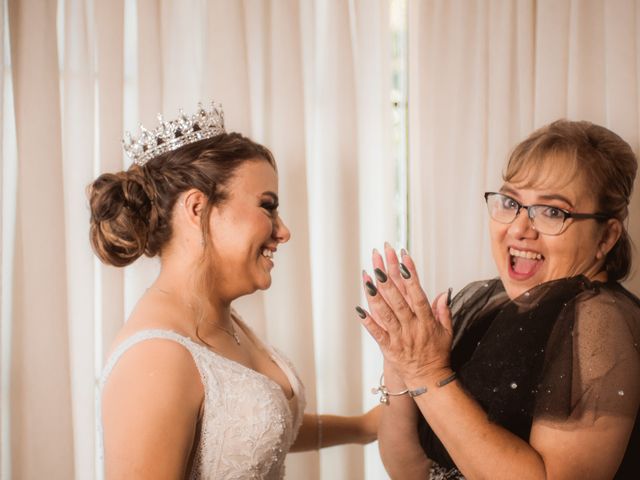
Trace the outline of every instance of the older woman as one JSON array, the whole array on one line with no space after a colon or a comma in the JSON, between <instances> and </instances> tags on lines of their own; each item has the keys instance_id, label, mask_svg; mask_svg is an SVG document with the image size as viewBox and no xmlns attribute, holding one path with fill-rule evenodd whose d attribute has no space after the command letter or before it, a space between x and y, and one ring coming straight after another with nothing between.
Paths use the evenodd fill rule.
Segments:
<instances>
[{"instance_id":1,"label":"older woman","mask_svg":"<svg viewBox=\"0 0 640 480\"><path fill-rule=\"evenodd\" d=\"M393 478L519 478L639 478L640 427L637 417L640 394L640 300L619 285L631 268L631 249L624 222L638 163L629 145L611 131L587 122L558 121L537 131L514 149L499 192L486 192L493 255L500 278L467 286L451 302L442 294L430 305L419 283L413 259L403 251L399 260L392 248L385 247L386 265L381 255L373 254L376 281L365 273L363 279L371 314L357 307L364 325L380 346L385 358L384 382L379 389L385 404L379 432L380 450L386 468Z\"/></svg>"}]
</instances>

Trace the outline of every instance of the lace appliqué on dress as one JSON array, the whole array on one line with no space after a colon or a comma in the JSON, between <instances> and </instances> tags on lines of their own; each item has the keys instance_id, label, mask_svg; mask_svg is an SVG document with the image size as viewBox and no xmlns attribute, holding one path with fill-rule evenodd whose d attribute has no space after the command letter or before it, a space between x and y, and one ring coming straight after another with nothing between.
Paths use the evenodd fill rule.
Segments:
<instances>
[{"instance_id":1,"label":"lace appliqu\u00e9 on dress","mask_svg":"<svg viewBox=\"0 0 640 480\"><path fill-rule=\"evenodd\" d=\"M123 342L113 354L106 367L101 382L101 388L115 364L125 351L139 342L150 339L166 339L175 341L186 347L192 355L200 374L205 393L199 442L196 448L194 465L190 476L192 480L209 479L224 479L229 480L254 479L278 480L284 478L284 463L285 457L297 435L300 426L305 405L303 386L287 360L279 353L272 350L273 359L281 366L291 385L295 396L293 400L287 400L280 386L268 377L262 374L217 354L185 337L173 332L161 330L149 330L140 332ZM296 402L295 418L289 405L289 401Z\"/></svg>"},{"instance_id":2,"label":"lace appliqu\u00e9 on dress","mask_svg":"<svg viewBox=\"0 0 640 480\"><path fill-rule=\"evenodd\" d=\"M434 462L431 466L429 476L429 480L465 480L465 478L457 468L453 468L449 469L443 467Z\"/></svg>"}]
</instances>

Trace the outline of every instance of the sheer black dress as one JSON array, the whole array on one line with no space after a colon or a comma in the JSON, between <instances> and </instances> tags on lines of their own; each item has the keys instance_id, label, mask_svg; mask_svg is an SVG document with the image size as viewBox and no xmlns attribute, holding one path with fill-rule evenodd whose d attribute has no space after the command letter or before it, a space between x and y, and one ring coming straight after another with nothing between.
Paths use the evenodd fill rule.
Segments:
<instances>
[{"instance_id":1,"label":"sheer black dress","mask_svg":"<svg viewBox=\"0 0 640 480\"><path fill-rule=\"evenodd\" d=\"M589 426L602 414L635 418L635 425L615 479L640 479L640 427L637 415L640 398L640 300L617 283L592 282L582 276L548 282L534 288L512 301L508 298L499 279L470 284L455 297L452 306L454 337L451 364L462 386L482 407L491 421L502 426L528 442L533 420L540 420L561 423L563 429ZM431 473L431 480L443 478L463 478L445 448L421 416L418 427L421 444L426 454L434 463Z\"/></svg>"}]
</instances>

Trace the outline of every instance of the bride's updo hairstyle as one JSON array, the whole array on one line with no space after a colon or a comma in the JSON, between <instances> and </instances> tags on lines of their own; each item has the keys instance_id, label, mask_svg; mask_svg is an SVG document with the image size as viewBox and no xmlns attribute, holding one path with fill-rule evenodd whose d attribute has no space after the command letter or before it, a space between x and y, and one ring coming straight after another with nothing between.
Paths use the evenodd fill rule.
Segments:
<instances>
[{"instance_id":1,"label":"bride's updo hairstyle","mask_svg":"<svg viewBox=\"0 0 640 480\"><path fill-rule=\"evenodd\" d=\"M619 220L622 226L622 234L605 259L605 267L610 281L617 281L625 279L629 273L632 261L632 248L629 236L624 222L628 215L628 207L637 170L637 159L629 144L616 134L606 128L584 121L575 121L559 120L535 131L515 148L511 155L503 176L504 180L511 183L525 182L525 186L535 188L565 180L567 184L573 182L581 182L597 198L597 211ZM563 170L562 178L558 178L558 164Z\"/></svg>"},{"instance_id":2,"label":"bride's updo hairstyle","mask_svg":"<svg viewBox=\"0 0 640 480\"><path fill-rule=\"evenodd\" d=\"M225 188L239 166L250 160L265 160L275 168L275 163L272 153L265 147L252 141L238 133L223 133L211 138L195 142L152 158L142 166L134 164L126 171L102 174L87 188L91 212L90 229L90 239L93 250L103 263L120 267L128 265L144 254L150 257L161 255L163 249L172 236L171 219L173 208L180 194L194 188L207 195L208 203L202 214L201 226L204 242L208 245L208 221L211 208L226 199Z\"/></svg>"}]
</instances>

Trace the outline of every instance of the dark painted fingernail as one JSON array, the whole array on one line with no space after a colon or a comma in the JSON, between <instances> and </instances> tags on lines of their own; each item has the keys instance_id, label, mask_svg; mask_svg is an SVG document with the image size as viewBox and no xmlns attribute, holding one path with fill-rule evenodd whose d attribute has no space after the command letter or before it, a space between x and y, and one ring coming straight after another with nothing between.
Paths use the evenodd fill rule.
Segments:
<instances>
[{"instance_id":1,"label":"dark painted fingernail","mask_svg":"<svg viewBox=\"0 0 640 480\"><path fill-rule=\"evenodd\" d=\"M360 318L365 319L367 315L366 313L361 307L357 306L356 305L355 309L357 313Z\"/></svg>"},{"instance_id":2,"label":"dark painted fingernail","mask_svg":"<svg viewBox=\"0 0 640 480\"><path fill-rule=\"evenodd\" d=\"M409 271L406 266L402 263L400 263L399 266L400 271L401 275L404 279L408 279L412 276L411 275Z\"/></svg>"},{"instance_id":3,"label":"dark painted fingernail","mask_svg":"<svg viewBox=\"0 0 640 480\"><path fill-rule=\"evenodd\" d=\"M386 274L379 268L375 268L374 271L374 273L376 277L379 282L384 283L386 282L388 278Z\"/></svg>"},{"instance_id":4,"label":"dark painted fingernail","mask_svg":"<svg viewBox=\"0 0 640 480\"><path fill-rule=\"evenodd\" d=\"M367 281L365 284L367 290L370 296L374 296L377 294L377 290L373 283L371 281Z\"/></svg>"},{"instance_id":5,"label":"dark painted fingernail","mask_svg":"<svg viewBox=\"0 0 640 480\"><path fill-rule=\"evenodd\" d=\"M452 289L453 288L449 287L447 293L447 307L450 307L452 302Z\"/></svg>"}]
</instances>

